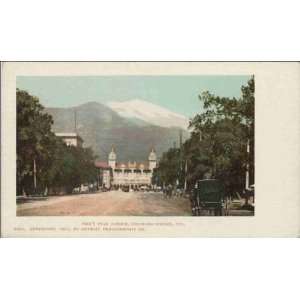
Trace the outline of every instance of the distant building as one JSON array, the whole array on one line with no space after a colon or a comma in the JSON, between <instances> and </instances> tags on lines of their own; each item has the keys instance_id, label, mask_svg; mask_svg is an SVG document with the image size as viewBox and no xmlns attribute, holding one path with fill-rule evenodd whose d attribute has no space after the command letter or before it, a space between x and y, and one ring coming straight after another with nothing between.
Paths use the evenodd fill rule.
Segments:
<instances>
[{"instance_id":1,"label":"distant building","mask_svg":"<svg viewBox=\"0 0 300 300\"><path fill-rule=\"evenodd\" d=\"M109 166L107 162L95 162L96 169L97 167L99 171L98 177L99 175L99 182L100 186L108 188L108 189L111 188L112 180L112 170L110 166Z\"/></svg>"},{"instance_id":2,"label":"distant building","mask_svg":"<svg viewBox=\"0 0 300 300\"><path fill-rule=\"evenodd\" d=\"M116 188L125 186L129 186L131 188L137 188L141 186L147 185L151 185L153 172L157 165L157 157L154 149L152 148L148 157L148 162L137 162L117 163L117 156L113 147L109 154L108 159L108 164L101 162L96 162L95 164L101 171L103 175L102 183L108 188L112 186ZM110 182L106 186L105 182ZM112 176L109 179L108 176Z\"/></svg>"},{"instance_id":3,"label":"distant building","mask_svg":"<svg viewBox=\"0 0 300 300\"><path fill-rule=\"evenodd\" d=\"M68 146L82 147L83 143L83 139L76 133L55 133L56 136L61 138L65 143Z\"/></svg>"}]
</instances>

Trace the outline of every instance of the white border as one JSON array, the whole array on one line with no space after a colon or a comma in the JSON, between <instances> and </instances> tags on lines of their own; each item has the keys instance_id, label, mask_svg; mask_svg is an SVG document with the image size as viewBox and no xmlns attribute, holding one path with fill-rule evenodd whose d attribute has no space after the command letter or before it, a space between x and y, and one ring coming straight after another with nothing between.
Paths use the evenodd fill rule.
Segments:
<instances>
[{"instance_id":1,"label":"white border","mask_svg":"<svg viewBox=\"0 0 300 300\"><path fill-rule=\"evenodd\" d=\"M255 135L256 147L255 153L256 169L256 211L254 217L228 217L214 218L204 217L200 218L186 217L146 217L147 221L172 221L177 220L186 224L182 227L171 228L163 227L151 227L142 233L126 234L121 232L97 233L92 232L84 233L84 236L229 236L297 236L299 232L299 203L295 195L299 195L298 175L299 171L299 160L295 160L299 152L299 82L300 76L298 63L195 63L173 62L155 63L145 62L111 63L107 62L97 63L48 63L4 63L4 94L2 106L2 126L3 158L2 207L3 235L8 236L15 236L22 235L11 230L15 226L52 226L79 225L84 220L97 221L101 220L112 221L142 221L144 217L15 217L15 152L11 150L15 148L15 80L17 75L107 75L122 74L126 75L197 74L254 74L256 83L256 131ZM60 232L54 233L43 231L39 233L34 233L35 236L83 236L82 233L71 232L67 234ZM23 236L32 236L32 233L27 231Z\"/></svg>"}]
</instances>

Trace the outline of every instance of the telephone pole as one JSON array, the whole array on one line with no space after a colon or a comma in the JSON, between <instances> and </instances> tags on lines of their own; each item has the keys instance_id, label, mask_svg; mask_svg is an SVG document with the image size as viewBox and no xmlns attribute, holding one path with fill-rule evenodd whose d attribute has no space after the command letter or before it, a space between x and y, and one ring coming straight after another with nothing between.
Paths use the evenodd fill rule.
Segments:
<instances>
[{"instance_id":1,"label":"telephone pole","mask_svg":"<svg viewBox=\"0 0 300 300\"><path fill-rule=\"evenodd\" d=\"M34 192L36 192L37 185L36 170L36 161L34 158L33 163L33 173L34 177L33 175L34 187Z\"/></svg>"},{"instance_id":2,"label":"telephone pole","mask_svg":"<svg viewBox=\"0 0 300 300\"><path fill-rule=\"evenodd\" d=\"M184 188L185 192L187 189L187 177L188 165L188 161L186 158L185 163L185 175Z\"/></svg>"},{"instance_id":3,"label":"telephone pole","mask_svg":"<svg viewBox=\"0 0 300 300\"><path fill-rule=\"evenodd\" d=\"M179 141L180 149L182 149L182 131L180 128L179 135Z\"/></svg>"},{"instance_id":4,"label":"telephone pole","mask_svg":"<svg viewBox=\"0 0 300 300\"><path fill-rule=\"evenodd\" d=\"M247 123L247 129L248 133L246 151L247 154L246 163L245 185L245 189L248 190L249 188L249 172L250 164L249 166L250 150L250 125L248 121Z\"/></svg>"},{"instance_id":5,"label":"telephone pole","mask_svg":"<svg viewBox=\"0 0 300 300\"><path fill-rule=\"evenodd\" d=\"M74 110L74 128L76 135L77 133L77 112L75 108Z\"/></svg>"},{"instance_id":6,"label":"telephone pole","mask_svg":"<svg viewBox=\"0 0 300 300\"><path fill-rule=\"evenodd\" d=\"M249 188L249 162L248 162L250 151L250 142L248 138L247 143L247 157L246 172L245 187L247 191Z\"/></svg>"}]
</instances>

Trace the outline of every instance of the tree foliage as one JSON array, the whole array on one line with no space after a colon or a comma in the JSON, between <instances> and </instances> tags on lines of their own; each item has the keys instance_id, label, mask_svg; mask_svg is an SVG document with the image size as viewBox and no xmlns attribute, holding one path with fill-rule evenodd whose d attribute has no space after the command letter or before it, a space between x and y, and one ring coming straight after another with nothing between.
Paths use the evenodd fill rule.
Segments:
<instances>
[{"instance_id":1,"label":"tree foliage","mask_svg":"<svg viewBox=\"0 0 300 300\"><path fill-rule=\"evenodd\" d=\"M183 177L182 168L182 161L179 159L180 155L180 149L176 148L170 148L167 152L163 153L162 157L159 163L159 167L156 171L154 175L158 177L160 182L160 183L164 183L166 185L170 184L172 185L176 184L176 181L181 179L181 181Z\"/></svg>"},{"instance_id":2,"label":"tree foliage","mask_svg":"<svg viewBox=\"0 0 300 300\"><path fill-rule=\"evenodd\" d=\"M221 179L225 187L228 195L241 190L245 187L245 174L247 167L250 172L250 181L254 183L254 78L252 77L246 86L241 86L241 93L242 95L240 99L216 96L206 91L199 96L199 99L203 105L204 112L195 115L190 122L191 136L184 144L182 149L171 149L163 155L159 165L158 171L165 183L174 182L174 178L178 178L180 182L184 181L185 173L182 166L186 163L188 168L186 176L188 186L192 187L197 180L204 178L205 174L210 173L212 177ZM247 151L247 144L250 143L250 152Z\"/></svg>"},{"instance_id":3,"label":"tree foliage","mask_svg":"<svg viewBox=\"0 0 300 300\"><path fill-rule=\"evenodd\" d=\"M94 164L95 157L91 149L71 146L67 146L61 139L55 136L51 129L53 122L52 117L44 112L43 106L39 103L39 99L22 90L17 90L17 191L19 195L24 192L27 194L42 193L46 188L56 190L60 188L65 188L69 193L75 187L83 183L95 182L97 174ZM36 189L34 186L34 163L36 166Z\"/></svg>"}]
</instances>

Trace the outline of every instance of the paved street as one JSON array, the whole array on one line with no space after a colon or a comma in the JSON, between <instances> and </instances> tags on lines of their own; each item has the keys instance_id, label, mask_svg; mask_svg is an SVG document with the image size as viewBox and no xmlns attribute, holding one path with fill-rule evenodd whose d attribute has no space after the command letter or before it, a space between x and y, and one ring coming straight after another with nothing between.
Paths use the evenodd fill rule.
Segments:
<instances>
[{"instance_id":1,"label":"paved street","mask_svg":"<svg viewBox=\"0 0 300 300\"><path fill-rule=\"evenodd\" d=\"M170 199L164 197L162 193L145 192L133 192L111 191L110 192L87 194L71 195L55 197L50 197L46 200L37 200L27 203L17 204L17 215L20 216L101 216L99 215L108 216L187 216L191 215L190 203L188 199L182 198Z\"/></svg>"}]
</instances>

